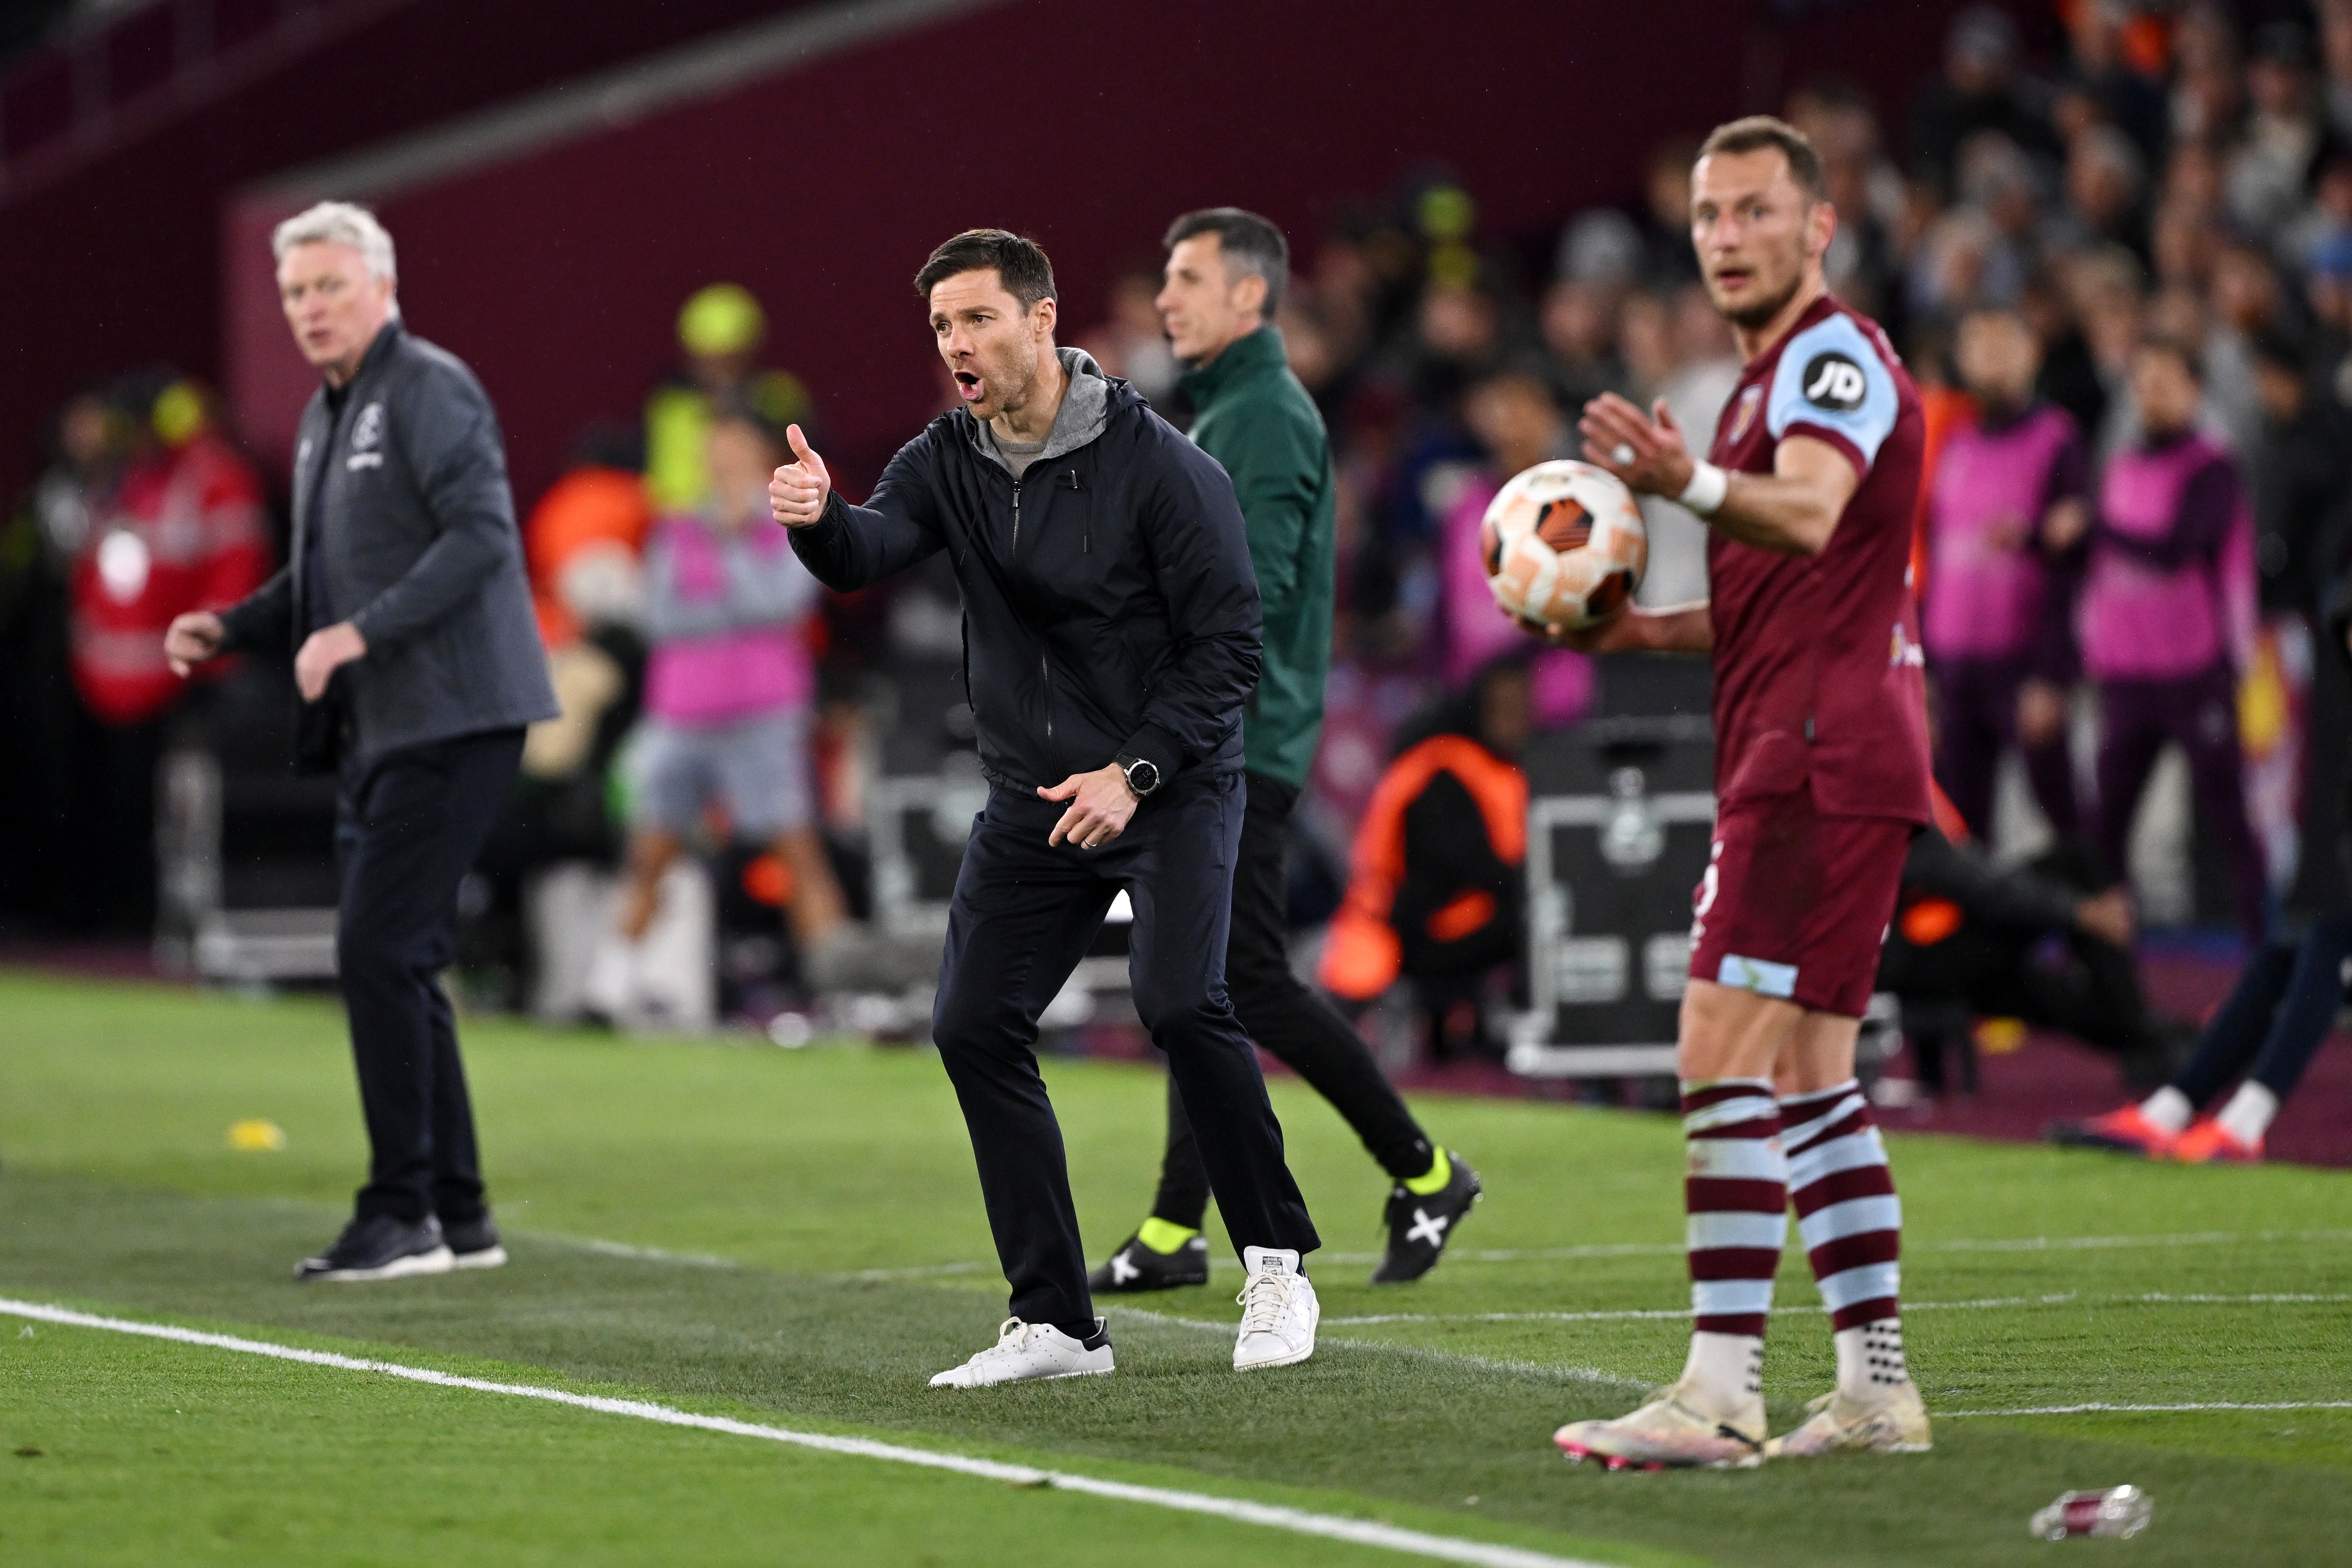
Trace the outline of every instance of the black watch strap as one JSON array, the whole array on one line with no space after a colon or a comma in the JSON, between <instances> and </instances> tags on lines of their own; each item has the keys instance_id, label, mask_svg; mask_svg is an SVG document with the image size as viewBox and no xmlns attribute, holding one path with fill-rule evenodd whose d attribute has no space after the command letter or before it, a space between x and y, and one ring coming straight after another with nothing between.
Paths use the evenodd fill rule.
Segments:
<instances>
[{"instance_id":1,"label":"black watch strap","mask_svg":"<svg viewBox=\"0 0 2352 1568\"><path fill-rule=\"evenodd\" d=\"M1160 767L1150 760L1128 753L1121 753L1114 758L1115 764L1120 768L1130 790L1139 800L1156 792L1165 781Z\"/></svg>"}]
</instances>

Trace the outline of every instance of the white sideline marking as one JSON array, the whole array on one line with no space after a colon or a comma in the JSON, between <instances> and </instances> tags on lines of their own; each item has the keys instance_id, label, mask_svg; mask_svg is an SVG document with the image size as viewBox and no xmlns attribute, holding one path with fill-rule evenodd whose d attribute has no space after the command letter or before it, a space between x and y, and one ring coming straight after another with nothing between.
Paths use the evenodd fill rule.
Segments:
<instances>
[{"instance_id":1,"label":"white sideline marking","mask_svg":"<svg viewBox=\"0 0 2352 1568\"><path fill-rule=\"evenodd\" d=\"M2014 1252L2297 1242L2352 1242L2352 1230L2329 1230L2142 1234L2082 1237L1999 1238L1906 1242L1906 1250L1930 1252ZM1595 1244L1550 1248L1448 1250L1444 1260L1495 1263L1564 1260L1614 1257L1683 1256L1686 1250L1685 1242L1645 1244ZM1318 1254L1318 1261L1327 1263L1377 1263L1381 1254ZM1240 1268L1239 1259L1217 1258L1216 1264Z\"/></svg>"},{"instance_id":2,"label":"white sideline marking","mask_svg":"<svg viewBox=\"0 0 2352 1568\"><path fill-rule=\"evenodd\" d=\"M1969 1310L2056 1305L2248 1305L2283 1303L2339 1303L2352 1300L2352 1294L2273 1293L2227 1295L2206 1293L2148 1292L2125 1295L2084 1296L2075 1291L2041 1295L1903 1303L1903 1313L1940 1310ZM1392 1313L1325 1318L1323 1323L1335 1326L1365 1326L1401 1322L1609 1321L1687 1318L1688 1308L1639 1310L1495 1312L1463 1314ZM1819 1315L1829 1310L1817 1304L1780 1306L1771 1309L1772 1315ZM1223 1327L1169 1317L1161 1321L1202 1327Z\"/></svg>"},{"instance_id":3,"label":"white sideline marking","mask_svg":"<svg viewBox=\"0 0 2352 1568\"><path fill-rule=\"evenodd\" d=\"M2011 1252L2211 1245L2352 1241L2352 1231L2322 1230L2294 1232L2216 1232L2163 1235L1966 1239L1906 1244L1912 1252ZM1677 1243L1594 1244L1534 1249L1452 1249L1444 1255L1449 1262L1498 1263L1571 1260L1626 1257L1682 1257L1686 1246ZM531 1238L611 1257L692 1267L728 1269L749 1267L734 1259L607 1240L541 1234ZM878 1268L823 1275L825 1279L859 1282L953 1277L985 1272L995 1266L977 1260L898 1268ZM1352 1265L1378 1262L1381 1253L1318 1253L1318 1264ZM1238 1258L1213 1257L1213 1268L1240 1269Z\"/></svg>"},{"instance_id":4,"label":"white sideline marking","mask_svg":"<svg viewBox=\"0 0 2352 1568\"><path fill-rule=\"evenodd\" d=\"M2183 1413L2218 1411L2284 1412L2352 1408L2352 1401L2272 1402L2221 1402L2162 1404L2090 1403L2001 1410L1934 1411L1935 1419L1981 1417L2059 1415L2090 1413Z\"/></svg>"},{"instance_id":5,"label":"white sideline marking","mask_svg":"<svg viewBox=\"0 0 2352 1568\"><path fill-rule=\"evenodd\" d=\"M1318 1344L1347 1346L1518 1375L1531 1375L1548 1382L1578 1382L1644 1390L1654 1386L1653 1381L1631 1378L1602 1369L1488 1357L1470 1353L1381 1341L1320 1335ZM1236 1324L1164 1314L1129 1306L1105 1303L1101 1309L1106 1315L1139 1320L1152 1324L1229 1335L1235 1332ZM1362 1321L1325 1319L1323 1324Z\"/></svg>"},{"instance_id":6,"label":"white sideline marking","mask_svg":"<svg viewBox=\"0 0 2352 1568\"><path fill-rule=\"evenodd\" d=\"M1127 1483L858 1438L804 1432L693 1413L649 1402L580 1394L540 1386L480 1380L423 1368L177 1327L95 1315L46 1304L0 1298L0 1312L37 1321L163 1340L348 1371L375 1373L423 1384L530 1399L672 1426L768 1440L816 1450L928 1468L1022 1486L1048 1488L1203 1515L1484 1568L1608 1568L1605 1564L1520 1548L1455 1539L1374 1521L1206 1494Z\"/></svg>"},{"instance_id":7,"label":"white sideline marking","mask_svg":"<svg viewBox=\"0 0 2352 1568\"><path fill-rule=\"evenodd\" d=\"M594 1254L632 1259L720 1269L732 1269L740 1267L732 1260L710 1255L681 1253L660 1248L593 1238L573 1241L564 1238L570 1244Z\"/></svg>"}]
</instances>

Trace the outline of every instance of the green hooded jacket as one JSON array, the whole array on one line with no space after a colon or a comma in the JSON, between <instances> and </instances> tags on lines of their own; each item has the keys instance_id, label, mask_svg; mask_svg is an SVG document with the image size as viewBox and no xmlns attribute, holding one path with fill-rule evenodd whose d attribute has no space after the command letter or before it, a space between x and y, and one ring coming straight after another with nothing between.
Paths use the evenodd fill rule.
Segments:
<instances>
[{"instance_id":1,"label":"green hooded jacket","mask_svg":"<svg viewBox=\"0 0 2352 1568\"><path fill-rule=\"evenodd\" d=\"M1319 738L1331 648L1336 566L1334 474L1327 430L1312 398L1289 369L1281 332L1268 325L1228 345L1214 360L1185 375L1181 384L1198 413L1190 434L1232 476L1264 606L1262 673L1244 721L1245 766L1300 788L1306 782Z\"/></svg>"}]
</instances>

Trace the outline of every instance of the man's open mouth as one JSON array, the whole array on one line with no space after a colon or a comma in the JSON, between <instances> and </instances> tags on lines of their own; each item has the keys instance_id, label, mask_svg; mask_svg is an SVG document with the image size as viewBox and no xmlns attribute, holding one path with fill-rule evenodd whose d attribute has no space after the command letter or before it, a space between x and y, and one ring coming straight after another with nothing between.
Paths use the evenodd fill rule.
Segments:
<instances>
[{"instance_id":1,"label":"man's open mouth","mask_svg":"<svg viewBox=\"0 0 2352 1568\"><path fill-rule=\"evenodd\" d=\"M953 373L953 378L961 395L968 401L977 400L981 388L981 378L975 374L965 370Z\"/></svg>"}]
</instances>

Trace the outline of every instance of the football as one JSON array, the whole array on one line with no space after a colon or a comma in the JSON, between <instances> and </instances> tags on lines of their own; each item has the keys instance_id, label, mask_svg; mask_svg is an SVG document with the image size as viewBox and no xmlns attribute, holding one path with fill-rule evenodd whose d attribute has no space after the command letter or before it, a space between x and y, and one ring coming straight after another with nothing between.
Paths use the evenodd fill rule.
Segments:
<instances>
[{"instance_id":1,"label":"football","mask_svg":"<svg viewBox=\"0 0 2352 1568\"><path fill-rule=\"evenodd\" d=\"M1481 557L1494 596L1501 608L1532 631L1586 628L1607 621L1631 601L1646 566L1647 541L1645 524L1634 497L1623 483L1601 468L1575 460L1544 461L1517 475L1499 490L1484 516L1480 531Z\"/></svg>"}]
</instances>

